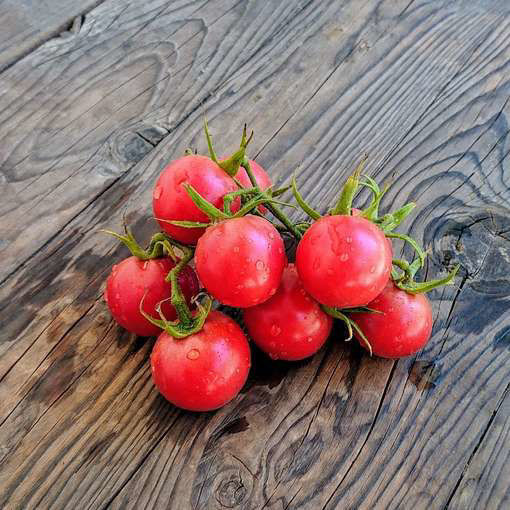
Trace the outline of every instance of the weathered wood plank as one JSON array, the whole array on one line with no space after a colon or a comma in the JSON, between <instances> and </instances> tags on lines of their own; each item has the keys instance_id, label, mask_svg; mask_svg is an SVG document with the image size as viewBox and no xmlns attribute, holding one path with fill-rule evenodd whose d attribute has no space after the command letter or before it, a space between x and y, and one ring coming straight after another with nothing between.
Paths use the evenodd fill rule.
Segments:
<instances>
[{"instance_id":1,"label":"weathered wood plank","mask_svg":"<svg viewBox=\"0 0 510 510\"><path fill-rule=\"evenodd\" d=\"M50 41L0 76L0 89L5 91L0 102L0 138L4 147L0 158L0 191L5 198L0 206L0 251L4 263L0 273L0 281L8 276L147 153L192 111L197 108L219 84L261 47L265 39L285 25L300 5L292 2L255 4L233 0L203 0L171 2L164 0L128 4L121 0L111 0L89 13L80 31L69 38ZM245 30L237 23L241 20L251 25Z\"/></svg>"},{"instance_id":2,"label":"weathered wood plank","mask_svg":"<svg viewBox=\"0 0 510 510\"><path fill-rule=\"evenodd\" d=\"M1 0L0 5L0 72L54 36L68 37L79 30L84 14L99 4L102 0Z\"/></svg>"},{"instance_id":3,"label":"weathered wood plank","mask_svg":"<svg viewBox=\"0 0 510 510\"><path fill-rule=\"evenodd\" d=\"M395 174L396 185L386 203L418 196L423 210L411 228L433 250L428 272L432 277L452 261L462 262L464 278L460 289L447 289L432 295L437 319L433 341L419 357L397 363L369 359L357 349L341 344L342 330L335 331L332 344L307 363L289 366L269 364L259 355L245 392L228 407L216 413L197 415L179 412L159 398L151 385L147 357L151 347L120 332L111 322L99 294L108 267L124 253L109 240L93 233L99 227L116 223L127 205L135 230L147 236L154 224L149 223L151 186L164 161L179 154L200 131L200 113L192 110L167 138L94 200L1 288L2 328L8 335L0 359L1 438L0 483L4 490L0 504L14 506L85 506L201 508L440 507L446 504L486 429L507 388L509 352L501 338L508 327L508 213L510 200L505 170L508 103L509 21L497 4L444 5L439 2L372 2L360 9L359 3L314 2L307 4L253 53L245 68L215 89L205 105L213 130L237 135L242 122L249 119L257 131L253 149L274 176L286 177L301 163L303 187L317 205L334 197L335 187L362 152L369 151L371 172L383 179ZM491 483L500 471L486 472L494 506L505 500L504 484ZM504 423L507 415L503 403L498 409ZM483 305L484 317L476 315Z\"/></svg>"},{"instance_id":4,"label":"weathered wood plank","mask_svg":"<svg viewBox=\"0 0 510 510\"><path fill-rule=\"evenodd\" d=\"M510 471L508 459L510 451L508 447L510 443L510 392L507 391L482 437L465 468L464 473L450 499L447 507L455 509L504 508L510 504L510 490L508 482L510 478ZM496 345L504 344L509 342L508 332L495 338Z\"/></svg>"}]
</instances>

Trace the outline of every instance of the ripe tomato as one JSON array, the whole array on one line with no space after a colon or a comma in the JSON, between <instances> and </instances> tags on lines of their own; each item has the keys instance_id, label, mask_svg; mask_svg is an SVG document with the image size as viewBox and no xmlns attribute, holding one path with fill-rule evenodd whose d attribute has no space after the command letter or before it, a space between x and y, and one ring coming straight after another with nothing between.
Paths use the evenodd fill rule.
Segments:
<instances>
[{"instance_id":1,"label":"ripe tomato","mask_svg":"<svg viewBox=\"0 0 510 510\"><path fill-rule=\"evenodd\" d=\"M208 217L199 209L194 204L182 184L188 183L203 197L220 209L223 207L223 196L228 192L236 191L237 187L231 178L213 161L207 157L196 155L189 155L176 160L171 163L163 170L153 191L153 209L154 215L163 230L176 240L188 244L194 244L205 231L200 228L185 228L172 225L168 221L173 220L202 222L209 222ZM239 208L240 200L236 199L232 204L231 210L235 213Z\"/></svg>"},{"instance_id":2,"label":"ripe tomato","mask_svg":"<svg viewBox=\"0 0 510 510\"><path fill-rule=\"evenodd\" d=\"M388 281L392 265L392 252L383 232L375 224L359 216L336 215L324 217L315 222L305 233L298 246L296 254L296 265L305 289L320 303L333 307L345 308L366 305L380 293Z\"/></svg>"},{"instance_id":3,"label":"ripe tomato","mask_svg":"<svg viewBox=\"0 0 510 510\"><path fill-rule=\"evenodd\" d=\"M175 264L170 258L153 259L144 261L132 256L113 266L110 276L107 280L104 297L115 320L123 327L129 331L142 336L147 336L159 334L161 329L150 323L140 312L138 307L143 298L143 310L152 317L159 318L155 308L159 302L171 297L171 285L165 281L165 277ZM189 303L192 297L198 293L199 288L197 276L191 267L186 266L179 275L179 283L186 299ZM161 307L166 318L173 321L176 317L176 311L168 300Z\"/></svg>"},{"instance_id":4,"label":"ripe tomato","mask_svg":"<svg viewBox=\"0 0 510 510\"><path fill-rule=\"evenodd\" d=\"M423 294L410 294L398 288L391 280L385 287L381 294L368 304L369 308L383 312L382 314L368 313L356 313L353 317L371 344L373 354L386 358L398 358L412 355L424 347L430 337L432 326L432 312L428 298ZM363 347L367 348L366 344L359 337L358 340Z\"/></svg>"},{"instance_id":5,"label":"ripe tomato","mask_svg":"<svg viewBox=\"0 0 510 510\"><path fill-rule=\"evenodd\" d=\"M320 349L329 336L333 322L332 317L325 313L317 302L310 297L303 287L294 264L289 264L284 270L280 286L275 295L263 303L253 307L248 308L243 311L243 318L249 334L256 344L273 359L279 359L293 361L303 359L312 355Z\"/></svg>"},{"instance_id":6,"label":"ripe tomato","mask_svg":"<svg viewBox=\"0 0 510 510\"><path fill-rule=\"evenodd\" d=\"M201 331L182 339L177 339L164 332L158 337L151 355L151 366L154 383L165 398L175 405L184 409L195 411L207 411L216 409L226 404L238 394L246 381L250 367L251 359L249 344L240 327L229 317L218 311L211 311Z\"/></svg>"},{"instance_id":7,"label":"ripe tomato","mask_svg":"<svg viewBox=\"0 0 510 510\"><path fill-rule=\"evenodd\" d=\"M243 308L256 305L265 301L275 293L279 285L286 260L283 241L280 235L273 225L265 219L254 215L247 216L223 221L208 228L205 233L198 241L195 253L195 262L198 275L205 288L220 302L227 305Z\"/></svg>"}]
</instances>

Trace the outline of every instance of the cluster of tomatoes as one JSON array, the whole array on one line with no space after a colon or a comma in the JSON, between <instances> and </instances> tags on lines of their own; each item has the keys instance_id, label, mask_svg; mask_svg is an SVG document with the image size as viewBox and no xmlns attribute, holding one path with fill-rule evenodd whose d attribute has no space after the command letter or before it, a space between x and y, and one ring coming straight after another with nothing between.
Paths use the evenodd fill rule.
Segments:
<instances>
[{"instance_id":1,"label":"cluster of tomatoes","mask_svg":"<svg viewBox=\"0 0 510 510\"><path fill-rule=\"evenodd\" d=\"M264 169L245 155L249 140L244 129L240 149L228 158L217 158L205 123L209 157L198 155L190 150L163 170L153 192L153 212L163 232L155 233L147 249L140 247L127 227L123 236L109 231L127 245L133 255L113 267L105 288L105 299L115 320L125 329L142 336L159 335L152 352L151 361L153 379L160 392L172 403L184 409L202 411L219 408L235 397L246 381L250 367L250 349L247 337L239 325L225 313L212 309L213 301L241 309L244 326L251 340L271 358L291 361L304 359L316 353L328 339L335 318L345 322L348 338L355 337L371 354L389 358L408 356L420 350L431 336L432 312L424 292L453 280L456 269L443 279L416 283L414 276L424 263L425 253L413 239L394 230L415 206L411 203L391 213L379 216L379 204L384 193L373 179L362 175L363 161L343 187L337 203L324 216L313 209L298 192L295 178L290 186L276 190ZM306 213L308 219L295 223L282 210L289 205L278 199L290 188L297 205ZM410 244L415 254L412 261L394 257L391 239L398 239ZM352 208L353 200L362 187L371 191L371 201L365 210ZM294 262L288 261L284 243L285 236L293 236L298 243Z\"/></svg>"}]
</instances>

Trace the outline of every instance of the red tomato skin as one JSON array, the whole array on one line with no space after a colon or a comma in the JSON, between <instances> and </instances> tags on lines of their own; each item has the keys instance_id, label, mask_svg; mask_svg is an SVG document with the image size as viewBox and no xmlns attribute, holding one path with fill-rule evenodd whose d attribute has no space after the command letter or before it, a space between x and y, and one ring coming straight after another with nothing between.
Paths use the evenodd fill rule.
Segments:
<instances>
[{"instance_id":1,"label":"red tomato skin","mask_svg":"<svg viewBox=\"0 0 510 510\"><path fill-rule=\"evenodd\" d=\"M356 208L352 208L351 211L351 215L354 216L362 216L363 212L362 210ZM387 243L390 248L392 255L392 259L393 257L393 246L390 238L387 237L386 239Z\"/></svg>"},{"instance_id":2,"label":"red tomato skin","mask_svg":"<svg viewBox=\"0 0 510 510\"><path fill-rule=\"evenodd\" d=\"M200 228L187 228L175 226L169 223L168 220L208 222L208 216L195 206L182 184L188 183L200 194L219 209L223 209L223 196L238 189L234 181L213 161L208 157L196 155L190 155L178 159L169 164L160 175L153 192L153 209L154 215L163 230L176 240L186 244L195 244L205 230ZM231 209L233 213L239 209L240 202L237 198L232 204Z\"/></svg>"},{"instance_id":3,"label":"red tomato skin","mask_svg":"<svg viewBox=\"0 0 510 510\"><path fill-rule=\"evenodd\" d=\"M279 285L286 261L283 239L273 225L265 219L254 215L248 215L244 217L226 220L208 228L197 244L195 258L196 269L200 280L204 286L217 300L226 305L244 308L262 303L274 295Z\"/></svg>"},{"instance_id":4,"label":"red tomato skin","mask_svg":"<svg viewBox=\"0 0 510 510\"><path fill-rule=\"evenodd\" d=\"M221 312L211 311L201 331L182 339L176 339L164 332L158 337L151 355L151 365L153 380L162 395L173 404L181 408L193 411L209 411L222 407L234 398L241 390L247 379L251 363L251 357L249 345L245 335L235 321Z\"/></svg>"},{"instance_id":5,"label":"red tomato skin","mask_svg":"<svg viewBox=\"0 0 510 510\"><path fill-rule=\"evenodd\" d=\"M316 353L326 341L330 334L333 322L332 318L321 309L319 303L312 299L303 287L294 264L289 264L284 270L280 286L273 297L259 305L243 310L243 318L249 334L258 347L265 352L273 359L292 361L302 360Z\"/></svg>"},{"instance_id":6,"label":"red tomato skin","mask_svg":"<svg viewBox=\"0 0 510 510\"><path fill-rule=\"evenodd\" d=\"M426 344L430 337L432 329L432 312L430 302L424 294L410 294L398 288L390 281L379 296L368 304L369 308L383 312L383 314L365 313L360 313L353 317L371 344L373 354L380 357L394 359L409 356L421 350ZM361 339L357 337L360 344L367 349L366 345Z\"/></svg>"},{"instance_id":7,"label":"red tomato skin","mask_svg":"<svg viewBox=\"0 0 510 510\"><path fill-rule=\"evenodd\" d=\"M107 280L104 296L113 317L120 325L129 331L141 336L150 336L159 334L162 329L150 323L140 312L138 307L143 298L143 310L154 318L160 318L154 307L161 301L171 297L171 285L165 281L165 277L175 264L170 258L153 259L144 261L132 256L114 266ZM197 276L191 267L185 266L179 276L179 283L189 305L192 297L198 293L199 287ZM173 306L168 301L162 304L162 311L168 320L176 320L176 312Z\"/></svg>"},{"instance_id":8,"label":"red tomato skin","mask_svg":"<svg viewBox=\"0 0 510 510\"><path fill-rule=\"evenodd\" d=\"M326 306L345 308L366 305L382 291L389 279L392 265L392 255L390 246L381 230L373 223L361 217L342 215L324 216L315 222L305 233L298 246L296 254L296 265L305 289L318 301Z\"/></svg>"}]
</instances>

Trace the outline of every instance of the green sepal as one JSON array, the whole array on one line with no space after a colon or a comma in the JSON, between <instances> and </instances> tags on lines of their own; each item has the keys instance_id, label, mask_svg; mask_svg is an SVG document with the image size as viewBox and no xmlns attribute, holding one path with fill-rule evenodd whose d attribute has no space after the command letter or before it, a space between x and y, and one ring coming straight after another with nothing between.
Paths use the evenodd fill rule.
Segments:
<instances>
[{"instance_id":1,"label":"green sepal","mask_svg":"<svg viewBox=\"0 0 510 510\"><path fill-rule=\"evenodd\" d=\"M429 292L433 289L443 285L452 284L456 275L460 269L460 265L457 265L446 277L432 280L424 282L414 282L413 280L407 281L409 280L404 279L400 281L394 281L395 285L399 288L411 294L416 294Z\"/></svg>"},{"instance_id":2,"label":"green sepal","mask_svg":"<svg viewBox=\"0 0 510 510\"><path fill-rule=\"evenodd\" d=\"M358 189L360 182L359 178L368 158L365 154L352 175L347 180L342 190L336 206L330 211L329 215L351 215L352 203Z\"/></svg>"},{"instance_id":3,"label":"green sepal","mask_svg":"<svg viewBox=\"0 0 510 510\"><path fill-rule=\"evenodd\" d=\"M217 220L226 219L230 217L200 195L192 186L187 183L183 184L186 191L195 205L210 218L213 220Z\"/></svg>"},{"instance_id":4,"label":"green sepal","mask_svg":"<svg viewBox=\"0 0 510 510\"><path fill-rule=\"evenodd\" d=\"M321 304L321 308L328 314L334 318L340 319L345 323L348 330L349 336L344 341L349 341L353 338L355 330L359 337L367 347L371 357L372 355L372 349L371 345L366 336L356 322L342 312L346 312L349 310L343 310L341 311L335 308L322 305Z\"/></svg>"},{"instance_id":5,"label":"green sepal","mask_svg":"<svg viewBox=\"0 0 510 510\"><path fill-rule=\"evenodd\" d=\"M291 183L292 189L293 194L296 201L303 211L312 219L317 220L323 217L309 205L304 199L298 190L295 175L293 175Z\"/></svg>"}]
</instances>

